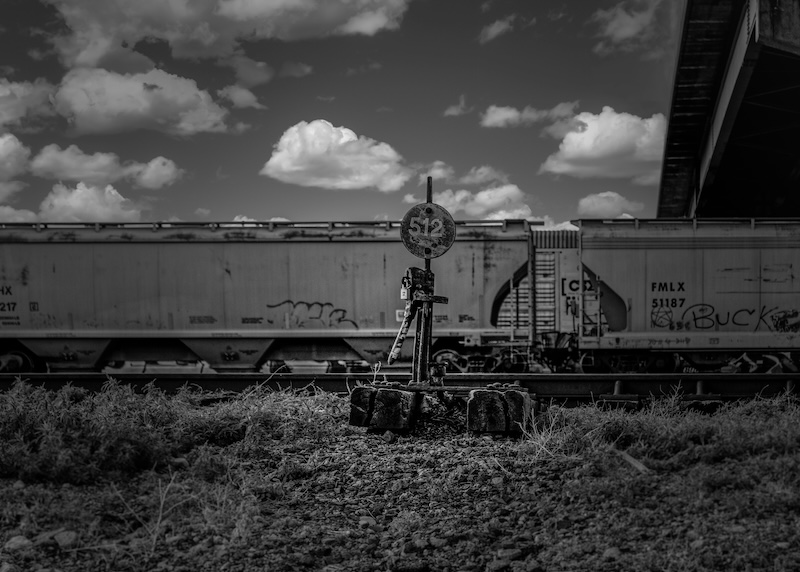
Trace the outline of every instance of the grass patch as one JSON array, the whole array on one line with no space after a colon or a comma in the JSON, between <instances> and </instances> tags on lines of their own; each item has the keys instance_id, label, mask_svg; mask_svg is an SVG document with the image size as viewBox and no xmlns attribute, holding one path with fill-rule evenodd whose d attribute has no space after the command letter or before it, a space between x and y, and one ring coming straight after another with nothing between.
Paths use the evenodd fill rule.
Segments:
<instances>
[{"instance_id":1,"label":"grass patch","mask_svg":"<svg viewBox=\"0 0 800 572\"><path fill-rule=\"evenodd\" d=\"M187 388L174 395L167 395L150 384L139 393L129 385L110 380L95 394L69 385L52 392L18 379L10 389L0 394L0 477L21 479L27 482L42 481L77 484L88 483L105 476L113 478L146 470L167 468L178 459L192 463L202 478L213 480L225 474L229 463L214 452L218 449L236 444L234 456L243 457L264 454L276 440L318 440L328 432L342 430L344 415L340 397L320 392L301 399L293 391L275 392L258 387L228 400L221 400L211 406L202 406L205 395Z\"/></svg>"},{"instance_id":2,"label":"grass patch","mask_svg":"<svg viewBox=\"0 0 800 572\"><path fill-rule=\"evenodd\" d=\"M573 408L551 407L534 420L521 445L521 452L535 458L577 458L613 447L645 461L649 466L663 470L677 469L698 462L710 464L760 455L785 456L800 452L800 406L795 398L787 396L728 403L712 415L686 409L677 395L652 400L639 411L608 410L590 405Z\"/></svg>"}]
</instances>

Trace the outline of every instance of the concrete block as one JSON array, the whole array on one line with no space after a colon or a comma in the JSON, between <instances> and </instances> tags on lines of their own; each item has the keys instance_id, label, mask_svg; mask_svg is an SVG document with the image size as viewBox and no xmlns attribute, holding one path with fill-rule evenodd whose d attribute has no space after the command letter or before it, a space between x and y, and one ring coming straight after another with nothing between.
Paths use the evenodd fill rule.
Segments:
<instances>
[{"instance_id":1,"label":"concrete block","mask_svg":"<svg viewBox=\"0 0 800 572\"><path fill-rule=\"evenodd\" d=\"M515 390L509 390L504 392L504 396L507 404L508 418L508 431L512 433L521 433L531 423L533 412L533 402L528 392Z\"/></svg>"},{"instance_id":2,"label":"concrete block","mask_svg":"<svg viewBox=\"0 0 800 572\"><path fill-rule=\"evenodd\" d=\"M353 389L350 395L350 411L349 424L355 426L368 427L372 418L377 389L373 387L364 386L360 386Z\"/></svg>"},{"instance_id":3,"label":"concrete block","mask_svg":"<svg viewBox=\"0 0 800 572\"><path fill-rule=\"evenodd\" d=\"M480 432L505 432L507 428L507 405L502 392L497 390L471 390L467 403L467 427L469 431Z\"/></svg>"},{"instance_id":4,"label":"concrete block","mask_svg":"<svg viewBox=\"0 0 800 572\"><path fill-rule=\"evenodd\" d=\"M471 391L467 404L467 427L469 431L476 432L503 433L520 433L532 417L533 411L533 404L532 400L527 392L516 390L503 390L484 389Z\"/></svg>"},{"instance_id":5,"label":"concrete block","mask_svg":"<svg viewBox=\"0 0 800 572\"><path fill-rule=\"evenodd\" d=\"M417 417L419 413L422 397L422 393L380 388L375 395L373 413L368 426L375 429L398 431L405 431L413 429Z\"/></svg>"}]
</instances>

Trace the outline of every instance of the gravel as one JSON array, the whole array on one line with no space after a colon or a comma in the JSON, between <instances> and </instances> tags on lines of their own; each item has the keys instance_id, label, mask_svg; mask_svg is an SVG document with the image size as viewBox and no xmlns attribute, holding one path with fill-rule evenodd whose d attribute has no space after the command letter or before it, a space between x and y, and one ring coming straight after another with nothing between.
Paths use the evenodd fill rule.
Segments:
<instances>
[{"instance_id":1,"label":"gravel","mask_svg":"<svg viewBox=\"0 0 800 572\"><path fill-rule=\"evenodd\" d=\"M787 570L800 570L800 476L788 481L783 475L799 467L796 453L771 450L741 458L710 459L683 453L681 459L635 459L635 448L621 456L612 444L577 455L547 454L531 447L530 440L466 434L458 423L431 424L412 435L373 433L351 426L339 415L337 430L313 436L263 442L261 448L209 447L193 451L161 471L82 486L23 482L16 479L0 480L0 572L175 571L277 571L312 570L338 572L387 570L397 572L454 571Z\"/></svg>"}]
</instances>

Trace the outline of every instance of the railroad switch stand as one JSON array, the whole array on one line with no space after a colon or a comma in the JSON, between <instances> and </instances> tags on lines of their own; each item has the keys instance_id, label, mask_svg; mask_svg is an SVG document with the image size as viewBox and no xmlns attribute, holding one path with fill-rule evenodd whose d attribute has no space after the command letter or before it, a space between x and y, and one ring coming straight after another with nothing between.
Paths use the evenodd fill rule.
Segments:
<instances>
[{"instance_id":1,"label":"railroad switch stand","mask_svg":"<svg viewBox=\"0 0 800 572\"><path fill-rule=\"evenodd\" d=\"M405 300L405 307L401 326L388 357L388 363L392 364L398 357L412 321L417 318L416 334L413 353L412 378L412 383L419 384L428 383L434 385L442 385L445 373L443 364L430 364L432 341L433 303L448 304L448 298L434 295L434 274L429 268L424 270L420 268L412 267L407 269L401 283L401 299Z\"/></svg>"},{"instance_id":2,"label":"railroad switch stand","mask_svg":"<svg viewBox=\"0 0 800 572\"><path fill-rule=\"evenodd\" d=\"M412 383L417 384L431 383L442 386L444 375L444 365L430 363L432 341L433 303L447 304L448 298L434 295L434 275L431 269L431 259L443 255L455 241L456 227L451 215L446 209L432 202L432 177L427 178L427 202L413 206L404 217L401 224L401 238L405 247L415 256L426 259L424 269L414 267L408 268L402 280L401 297L406 302L401 327L389 354L388 363L393 363L398 357L412 320L417 317L416 334L413 354Z\"/></svg>"}]
</instances>

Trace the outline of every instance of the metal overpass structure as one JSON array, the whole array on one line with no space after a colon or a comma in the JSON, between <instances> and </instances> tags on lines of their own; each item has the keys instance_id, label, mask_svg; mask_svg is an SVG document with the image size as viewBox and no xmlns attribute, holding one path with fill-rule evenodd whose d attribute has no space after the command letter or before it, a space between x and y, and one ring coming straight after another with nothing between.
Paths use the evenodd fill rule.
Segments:
<instances>
[{"instance_id":1,"label":"metal overpass structure","mask_svg":"<svg viewBox=\"0 0 800 572\"><path fill-rule=\"evenodd\" d=\"M687 0L669 115L657 213L657 217L800 217L800 0Z\"/></svg>"}]
</instances>

